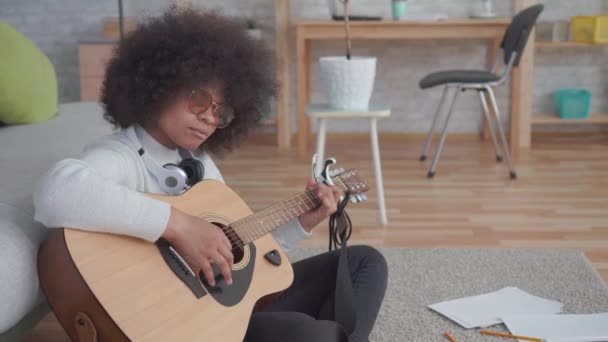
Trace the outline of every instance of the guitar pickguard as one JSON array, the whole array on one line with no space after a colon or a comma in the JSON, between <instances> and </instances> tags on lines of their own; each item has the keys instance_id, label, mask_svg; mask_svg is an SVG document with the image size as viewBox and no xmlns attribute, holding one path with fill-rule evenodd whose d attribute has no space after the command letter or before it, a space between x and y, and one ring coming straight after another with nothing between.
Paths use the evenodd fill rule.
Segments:
<instances>
[{"instance_id":1,"label":"guitar pickguard","mask_svg":"<svg viewBox=\"0 0 608 342\"><path fill-rule=\"evenodd\" d=\"M219 269L216 264L211 263L215 279L216 286L210 286L201 272L199 276L205 289L216 301L225 306L233 306L239 303L243 298L249 289L253 275L255 263L256 251L255 243L250 243L244 247L245 255L249 254L244 263L239 263L241 267L232 269L232 276L233 284L229 285L226 283Z\"/></svg>"},{"instance_id":2,"label":"guitar pickguard","mask_svg":"<svg viewBox=\"0 0 608 342\"><path fill-rule=\"evenodd\" d=\"M250 286L254 271L256 250L254 243L251 243L243 247L243 259L233 266L232 272L233 284L229 285L226 283L217 265L213 263L211 264L214 275L216 286L210 286L202 272L196 278L192 271L182 258L178 256L167 241L163 239L159 239L156 244L167 265L173 272L190 290L197 299L201 299L208 293L219 303L225 306L232 306L237 304L242 300Z\"/></svg>"}]
</instances>

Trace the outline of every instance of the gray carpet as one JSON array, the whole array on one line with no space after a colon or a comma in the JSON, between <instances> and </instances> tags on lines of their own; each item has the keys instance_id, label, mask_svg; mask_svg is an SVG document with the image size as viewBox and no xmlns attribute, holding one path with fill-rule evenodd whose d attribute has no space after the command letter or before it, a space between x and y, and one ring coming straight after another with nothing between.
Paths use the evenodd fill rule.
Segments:
<instances>
[{"instance_id":1,"label":"gray carpet","mask_svg":"<svg viewBox=\"0 0 608 342\"><path fill-rule=\"evenodd\" d=\"M601 278L581 252L564 250L446 249L408 249L386 248L381 250L387 259L389 267L389 283L385 300L370 341L447 341L442 334L449 330L458 341L506 341L500 338L481 336L476 329L467 330L427 308L428 304L495 291L506 286L514 286L532 294L564 303L564 313L582 314L608 312L608 290ZM288 253L292 262L323 251L323 249L298 249ZM498 331L507 331L502 324L489 328Z\"/></svg>"}]
</instances>

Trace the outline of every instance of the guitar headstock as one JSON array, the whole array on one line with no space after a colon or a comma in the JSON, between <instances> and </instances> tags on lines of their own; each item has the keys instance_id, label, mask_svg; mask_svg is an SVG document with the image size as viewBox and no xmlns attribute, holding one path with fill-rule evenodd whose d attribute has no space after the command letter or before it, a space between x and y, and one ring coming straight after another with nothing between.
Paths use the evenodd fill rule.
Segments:
<instances>
[{"instance_id":1,"label":"guitar headstock","mask_svg":"<svg viewBox=\"0 0 608 342\"><path fill-rule=\"evenodd\" d=\"M367 182L363 180L359 173L356 169L347 169L339 168L331 170L331 177L335 185L339 186L345 191L350 191L351 201L357 203L363 201L367 199L366 195L363 194L369 190Z\"/></svg>"}]
</instances>

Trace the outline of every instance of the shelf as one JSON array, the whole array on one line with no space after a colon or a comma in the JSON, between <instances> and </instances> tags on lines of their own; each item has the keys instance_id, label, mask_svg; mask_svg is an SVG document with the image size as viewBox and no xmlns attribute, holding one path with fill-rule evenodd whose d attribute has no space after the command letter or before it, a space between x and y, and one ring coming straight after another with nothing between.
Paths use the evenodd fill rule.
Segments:
<instances>
[{"instance_id":1,"label":"shelf","mask_svg":"<svg viewBox=\"0 0 608 342\"><path fill-rule=\"evenodd\" d=\"M548 124L566 125L577 124L608 124L608 114L601 113L603 114L591 114L588 118L584 119L561 119L560 117L550 114L537 114L533 115L531 120L533 125Z\"/></svg>"},{"instance_id":2,"label":"shelf","mask_svg":"<svg viewBox=\"0 0 608 342\"><path fill-rule=\"evenodd\" d=\"M558 41L554 42L548 41L536 41L534 46L541 48L572 48L595 47L599 47L608 46L608 44L602 44L584 43L572 41Z\"/></svg>"},{"instance_id":3,"label":"shelf","mask_svg":"<svg viewBox=\"0 0 608 342\"><path fill-rule=\"evenodd\" d=\"M276 120L274 119L263 119L259 121L259 125L264 126L271 126L276 125Z\"/></svg>"}]
</instances>

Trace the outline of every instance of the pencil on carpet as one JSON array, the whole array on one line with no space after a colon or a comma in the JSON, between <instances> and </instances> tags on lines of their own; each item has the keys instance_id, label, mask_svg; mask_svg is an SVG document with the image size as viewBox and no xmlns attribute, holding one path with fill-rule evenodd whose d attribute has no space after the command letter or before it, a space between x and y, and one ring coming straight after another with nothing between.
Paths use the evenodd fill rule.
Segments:
<instances>
[{"instance_id":1,"label":"pencil on carpet","mask_svg":"<svg viewBox=\"0 0 608 342\"><path fill-rule=\"evenodd\" d=\"M545 342L545 340L540 338L521 336L513 335L505 333L496 332L484 330L480 330L480 333L486 335L496 336L510 338L528 341L539 342Z\"/></svg>"},{"instance_id":2,"label":"pencil on carpet","mask_svg":"<svg viewBox=\"0 0 608 342\"><path fill-rule=\"evenodd\" d=\"M448 332L446 332L448 331L444 332L445 337L451 342L457 342L455 338Z\"/></svg>"}]
</instances>

